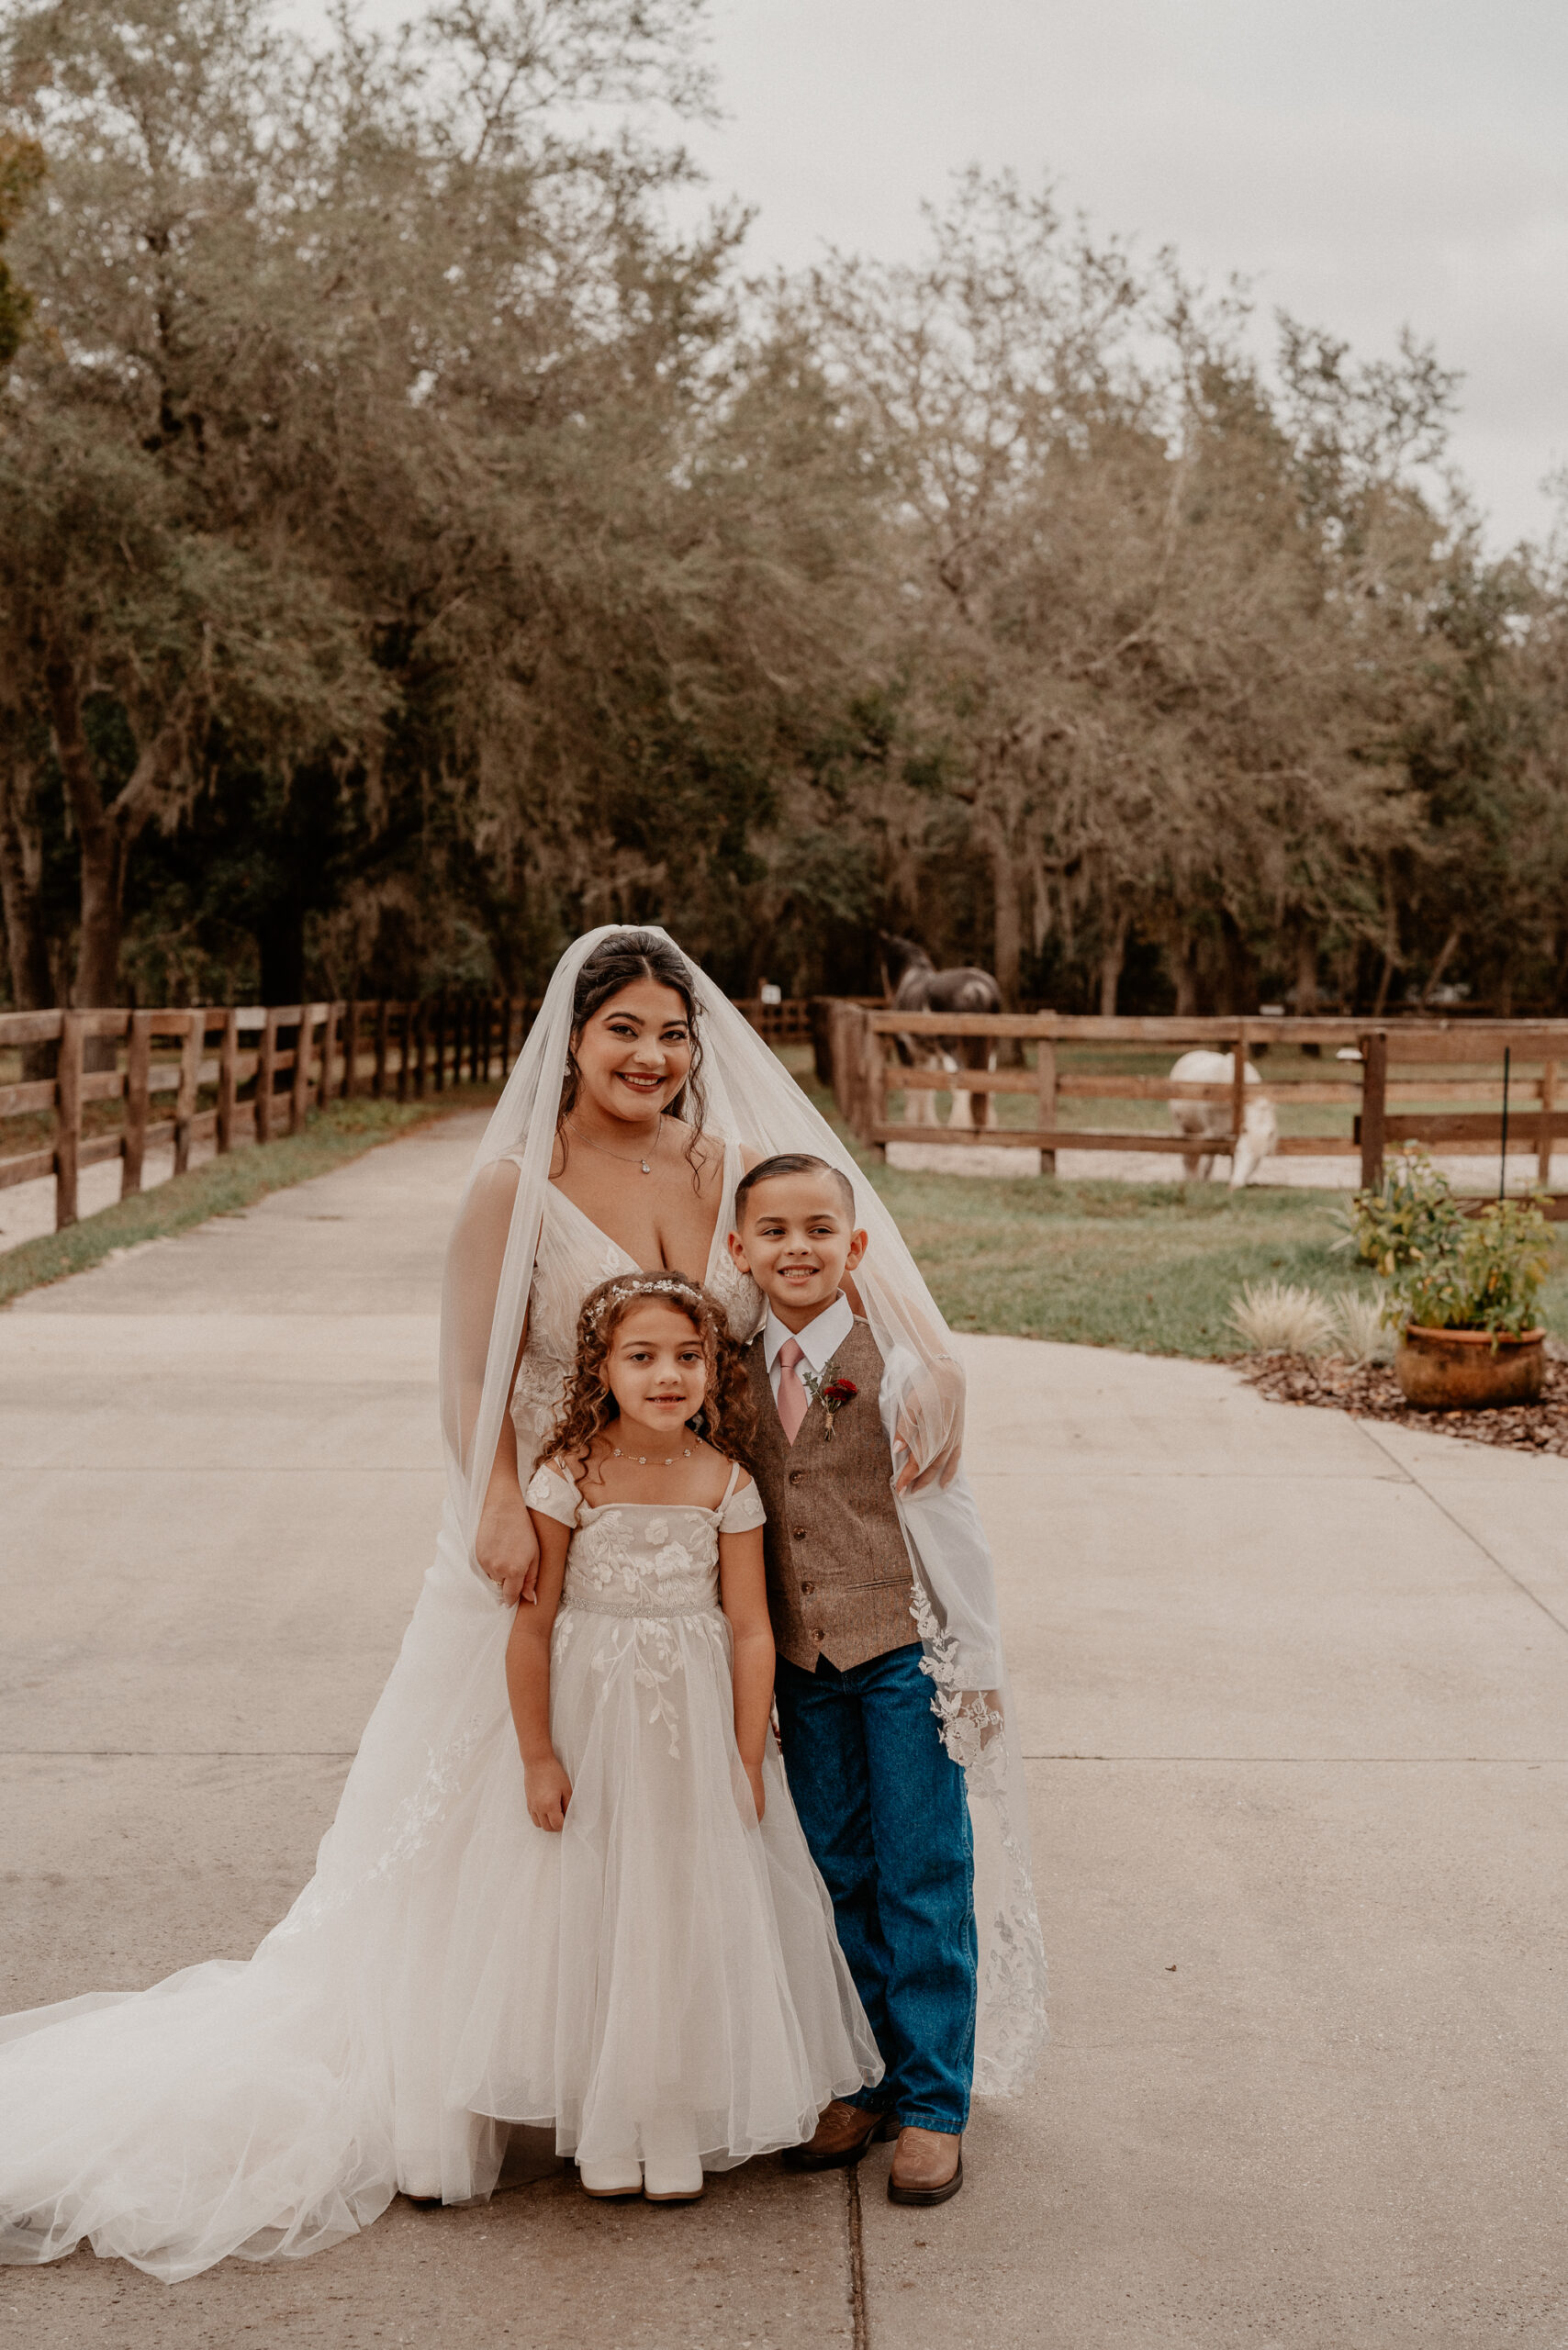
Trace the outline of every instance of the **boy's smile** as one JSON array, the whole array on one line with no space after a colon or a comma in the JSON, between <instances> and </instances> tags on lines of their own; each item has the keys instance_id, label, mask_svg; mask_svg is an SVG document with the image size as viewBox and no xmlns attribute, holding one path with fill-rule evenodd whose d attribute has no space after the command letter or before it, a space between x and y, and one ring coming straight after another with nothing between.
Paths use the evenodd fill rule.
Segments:
<instances>
[{"instance_id":1,"label":"boy's smile","mask_svg":"<svg viewBox=\"0 0 1568 2350\"><path fill-rule=\"evenodd\" d=\"M851 1212L845 1206L839 1180L826 1170L774 1175L756 1184L743 1202L743 1229L729 1235L730 1252L740 1269L750 1273L786 1327L797 1332L817 1317L838 1292L845 1274L860 1262L867 1235L854 1226Z\"/></svg>"}]
</instances>

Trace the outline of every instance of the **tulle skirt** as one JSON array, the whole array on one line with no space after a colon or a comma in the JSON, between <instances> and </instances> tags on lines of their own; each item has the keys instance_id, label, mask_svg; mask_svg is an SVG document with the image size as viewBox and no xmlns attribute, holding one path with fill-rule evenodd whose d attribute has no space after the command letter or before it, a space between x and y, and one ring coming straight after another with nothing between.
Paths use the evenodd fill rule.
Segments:
<instances>
[{"instance_id":1,"label":"tulle skirt","mask_svg":"<svg viewBox=\"0 0 1568 2350\"><path fill-rule=\"evenodd\" d=\"M879 2075L879 2060L834 1934L830 1902L808 1852L778 1756L769 1751L761 1825L734 1746L728 1622L716 1610L654 1618L569 1610L558 1619L552 1669L552 1740L573 1785L563 1834L548 1835L529 1822L515 1744L490 1758L458 1890L461 1932L447 1981L450 2091L464 2106L513 2121L554 2121L559 2149L592 2162L627 2154L696 2153L713 2170L808 2137L826 2100Z\"/></svg>"},{"instance_id":2,"label":"tulle skirt","mask_svg":"<svg viewBox=\"0 0 1568 2350\"><path fill-rule=\"evenodd\" d=\"M733 1776L723 1626L711 1617L677 1640L702 1667L642 1686L635 1650L663 1671L644 1631L597 1677L591 1659L626 1639L625 1619L595 1618L607 1630L566 1636L553 1700L574 1794L571 1835L549 1838L528 1822L503 1676L510 1615L472 1572L450 1513L398 1662L370 1720L309 1886L250 1961L196 1965L141 1994L93 1996L0 2020L0 2259L48 2261L83 2242L174 2282L226 2256L292 2257L324 2249L375 2220L398 2190L459 2202L490 2192L513 2121L554 2121L564 2152L618 2152L670 2116L678 2144L696 2143L711 2167L807 2133L819 2104L878 2067L778 1765L770 1763L767 1823L748 1828ZM673 1754L668 1710L681 1715Z\"/></svg>"}]
</instances>

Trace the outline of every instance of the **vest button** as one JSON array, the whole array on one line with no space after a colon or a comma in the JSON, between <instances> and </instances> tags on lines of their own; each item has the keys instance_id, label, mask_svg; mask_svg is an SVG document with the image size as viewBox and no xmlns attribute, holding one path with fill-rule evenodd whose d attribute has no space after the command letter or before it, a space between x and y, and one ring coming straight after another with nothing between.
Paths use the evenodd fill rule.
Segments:
<instances>
[{"instance_id":1,"label":"vest button","mask_svg":"<svg viewBox=\"0 0 1568 2350\"><path fill-rule=\"evenodd\" d=\"M788 1473L788 1481L792 1484L796 1484L801 1482L802 1472L798 1469L791 1469Z\"/></svg>"},{"instance_id":2,"label":"vest button","mask_svg":"<svg viewBox=\"0 0 1568 2350\"><path fill-rule=\"evenodd\" d=\"M798 1541L804 1541L807 1538L807 1533L805 1528L796 1528L793 1531L793 1539Z\"/></svg>"},{"instance_id":3,"label":"vest button","mask_svg":"<svg viewBox=\"0 0 1568 2350\"><path fill-rule=\"evenodd\" d=\"M802 1580L799 1587L802 1595L811 1595L814 1591L814 1583L809 1581Z\"/></svg>"}]
</instances>

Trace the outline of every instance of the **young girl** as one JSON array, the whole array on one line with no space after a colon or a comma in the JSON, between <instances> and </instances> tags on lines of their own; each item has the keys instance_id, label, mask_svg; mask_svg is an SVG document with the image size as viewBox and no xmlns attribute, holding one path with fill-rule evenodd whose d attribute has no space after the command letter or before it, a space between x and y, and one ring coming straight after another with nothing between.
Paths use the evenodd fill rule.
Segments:
<instances>
[{"instance_id":1,"label":"young girl","mask_svg":"<svg viewBox=\"0 0 1568 2350\"><path fill-rule=\"evenodd\" d=\"M589 2194L679 2201L701 2195L705 2173L808 2138L827 2099L880 2076L876 2048L833 1932L831 1907L807 1849L768 1731L773 1671L757 1490L733 1455L748 1404L744 1370L714 1303L687 1276L659 1272L620 1275L591 1292L578 1318L576 1364L553 1437L526 1492L542 1553L534 1603L519 1606L506 1659L518 1753L509 1761L514 1800L487 1802L465 1870L486 1932L456 2005L455 2089L473 2110L517 2121L552 2120Z\"/></svg>"}]
</instances>

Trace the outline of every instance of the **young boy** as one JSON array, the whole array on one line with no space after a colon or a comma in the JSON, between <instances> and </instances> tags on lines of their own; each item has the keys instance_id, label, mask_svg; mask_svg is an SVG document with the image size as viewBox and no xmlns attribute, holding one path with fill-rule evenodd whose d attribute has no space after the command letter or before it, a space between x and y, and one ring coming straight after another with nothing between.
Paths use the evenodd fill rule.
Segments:
<instances>
[{"instance_id":1,"label":"young boy","mask_svg":"<svg viewBox=\"0 0 1568 2350\"><path fill-rule=\"evenodd\" d=\"M888 2190L891 2201L931 2206L958 2193L974 2056L977 1981L972 1844L964 1772L944 1748L912 1612L913 1570L891 1490L893 1454L878 1403L885 1367L868 1324L856 1315L841 1286L866 1251L848 1179L819 1158L792 1153L763 1160L738 1184L731 1253L767 1298L767 1317L746 1357L757 1407L756 1479L767 1514L765 1544L769 1606L777 1650L776 1702L790 1787L811 1851L833 1898L837 1933L887 2066L878 2086L825 2108L811 2142L784 2154L790 2167L814 2171L855 2163L896 2121L899 2134Z\"/></svg>"}]
</instances>

